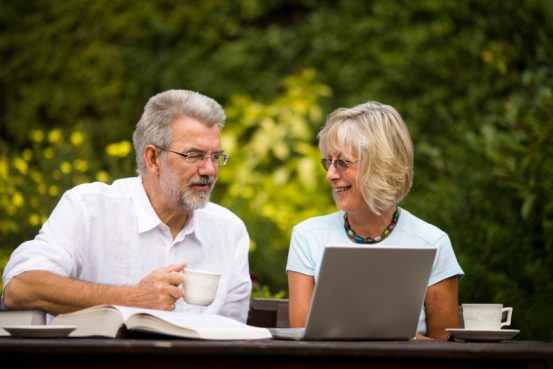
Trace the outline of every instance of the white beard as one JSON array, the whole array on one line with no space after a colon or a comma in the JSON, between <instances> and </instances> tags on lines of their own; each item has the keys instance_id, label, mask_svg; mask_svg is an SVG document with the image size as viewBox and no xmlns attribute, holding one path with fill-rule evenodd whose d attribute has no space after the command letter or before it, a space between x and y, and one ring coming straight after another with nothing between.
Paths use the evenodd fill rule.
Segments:
<instances>
[{"instance_id":1,"label":"white beard","mask_svg":"<svg viewBox=\"0 0 553 369\"><path fill-rule=\"evenodd\" d=\"M188 211L203 208L209 201L210 195L217 179L216 177L208 176L193 178L183 184L177 176L171 174L167 180L161 180L161 185L162 189L168 196L171 201L179 204L183 209ZM198 192L193 189L192 185L199 183L210 183L210 187L208 191L204 192L205 191Z\"/></svg>"}]
</instances>

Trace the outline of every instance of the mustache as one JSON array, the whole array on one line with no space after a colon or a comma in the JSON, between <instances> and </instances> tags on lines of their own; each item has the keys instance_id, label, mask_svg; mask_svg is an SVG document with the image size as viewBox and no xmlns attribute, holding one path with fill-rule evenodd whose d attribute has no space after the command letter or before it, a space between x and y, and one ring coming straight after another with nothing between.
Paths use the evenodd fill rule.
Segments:
<instances>
[{"instance_id":1,"label":"mustache","mask_svg":"<svg viewBox=\"0 0 553 369\"><path fill-rule=\"evenodd\" d=\"M193 179L188 183L189 186L198 185L208 185L213 186L216 180L216 177L214 176L200 176L200 177Z\"/></svg>"}]
</instances>

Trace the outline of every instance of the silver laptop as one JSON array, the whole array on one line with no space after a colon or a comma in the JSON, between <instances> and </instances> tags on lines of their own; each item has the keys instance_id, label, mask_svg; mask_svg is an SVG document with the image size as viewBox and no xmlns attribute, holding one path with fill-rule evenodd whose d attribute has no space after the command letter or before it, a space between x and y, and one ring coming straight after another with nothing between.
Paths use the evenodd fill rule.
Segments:
<instances>
[{"instance_id":1,"label":"silver laptop","mask_svg":"<svg viewBox=\"0 0 553 369\"><path fill-rule=\"evenodd\" d=\"M428 282L436 252L435 248L423 247L370 246L327 246L324 251L318 279L316 283L305 328L270 328L274 338L304 340L409 340L415 336Z\"/></svg>"}]
</instances>

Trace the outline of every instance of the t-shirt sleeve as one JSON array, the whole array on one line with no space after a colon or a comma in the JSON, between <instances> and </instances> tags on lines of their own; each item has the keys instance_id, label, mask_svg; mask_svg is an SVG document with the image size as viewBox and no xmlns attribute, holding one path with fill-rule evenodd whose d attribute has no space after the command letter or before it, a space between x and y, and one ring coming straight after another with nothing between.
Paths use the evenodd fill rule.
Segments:
<instances>
[{"instance_id":1,"label":"t-shirt sleeve","mask_svg":"<svg viewBox=\"0 0 553 369\"><path fill-rule=\"evenodd\" d=\"M286 269L286 271L292 271L301 273L307 275L314 276L315 274L316 264L313 258L312 251L306 238L299 232L297 228L294 228L292 233Z\"/></svg>"},{"instance_id":2,"label":"t-shirt sleeve","mask_svg":"<svg viewBox=\"0 0 553 369\"><path fill-rule=\"evenodd\" d=\"M456 258L451 242L447 234L443 234L437 241L435 245L437 249L437 251L428 285L433 285L443 280L453 276L458 276L458 278L463 278L464 273Z\"/></svg>"}]
</instances>

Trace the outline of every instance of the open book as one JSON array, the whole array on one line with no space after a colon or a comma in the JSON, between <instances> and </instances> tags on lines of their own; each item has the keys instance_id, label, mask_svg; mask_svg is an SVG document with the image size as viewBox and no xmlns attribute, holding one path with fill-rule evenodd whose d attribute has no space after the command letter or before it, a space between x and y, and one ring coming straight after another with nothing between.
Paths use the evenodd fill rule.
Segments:
<instances>
[{"instance_id":1,"label":"open book","mask_svg":"<svg viewBox=\"0 0 553 369\"><path fill-rule=\"evenodd\" d=\"M65 314L61 314L52 319L51 325L73 325L78 327L69 335L73 337L100 336L105 337L120 337L128 330L132 330L188 338L212 340L230 340L263 339L272 337L269 329L250 326L220 315L197 314L161 311L141 308L135 308L113 305L101 305Z\"/></svg>"}]
</instances>

